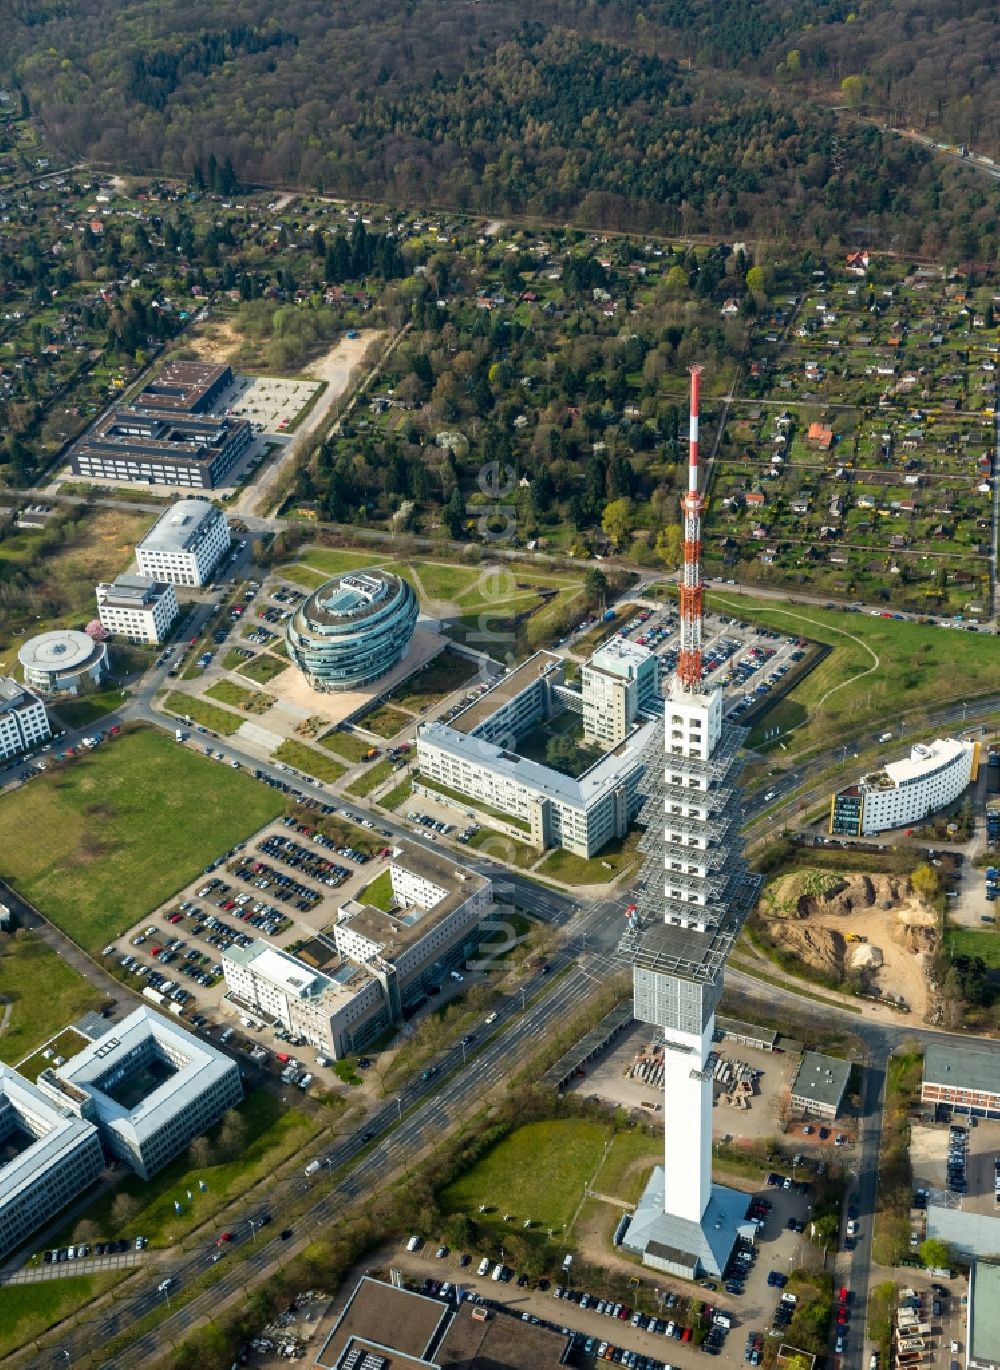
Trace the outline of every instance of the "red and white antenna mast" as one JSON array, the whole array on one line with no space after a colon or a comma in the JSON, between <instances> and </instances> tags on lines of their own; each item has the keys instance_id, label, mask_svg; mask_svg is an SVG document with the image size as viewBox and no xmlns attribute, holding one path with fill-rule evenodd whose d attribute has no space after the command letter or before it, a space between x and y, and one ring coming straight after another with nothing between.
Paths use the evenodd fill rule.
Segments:
<instances>
[{"instance_id":1,"label":"red and white antenna mast","mask_svg":"<svg viewBox=\"0 0 1000 1370\"><path fill-rule=\"evenodd\" d=\"M701 546L701 520L706 504L698 489L699 471L699 389L702 366L691 366L689 459L687 492L681 499L684 529L683 565L680 583L680 646L677 668L677 681L682 691L689 693L700 691L702 670L702 647L703 587L700 568Z\"/></svg>"}]
</instances>

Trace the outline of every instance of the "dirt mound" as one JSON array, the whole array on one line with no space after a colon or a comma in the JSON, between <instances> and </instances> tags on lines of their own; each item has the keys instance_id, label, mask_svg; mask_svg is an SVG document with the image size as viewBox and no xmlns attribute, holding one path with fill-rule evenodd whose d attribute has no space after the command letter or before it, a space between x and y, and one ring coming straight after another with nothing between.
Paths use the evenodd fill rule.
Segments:
<instances>
[{"instance_id":1,"label":"dirt mound","mask_svg":"<svg viewBox=\"0 0 1000 1370\"><path fill-rule=\"evenodd\" d=\"M840 977L844 972L845 940L841 933L818 924L783 919L764 923L768 938L783 951L795 956L805 963L833 977Z\"/></svg>"}]
</instances>

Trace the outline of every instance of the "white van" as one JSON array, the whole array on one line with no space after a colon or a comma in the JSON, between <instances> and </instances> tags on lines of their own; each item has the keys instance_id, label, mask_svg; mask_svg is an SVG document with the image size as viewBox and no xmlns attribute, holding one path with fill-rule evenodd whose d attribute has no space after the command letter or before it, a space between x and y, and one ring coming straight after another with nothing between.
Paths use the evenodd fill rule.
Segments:
<instances>
[{"instance_id":1,"label":"white van","mask_svg":"<svg viewBox=\"0 0 1000 1370\"><path fill-rule=\"evenodd\" d=\"M419 1249L422 1243L422 1239L417 1235L412 1235L409 1239L406 1245L406 1250L409 1252L414 1252Z\"/></svg>"},{"instance_id":2,"label":"white van","mask_svg":"<svg viewBox=\"0 0 1000 1370\"><path fill-rule=\"evenodd\" d=\"M504 1265L501 1263L497 1263L493 1269L491 1277L493 1281L499 1281L502 1279L504 1272Z\"/></svg>"},{"instance_id":3,"label":"white van","mask_svg":"<svg viewBox=\"0 0 1000 1370\"><path fill-rule=\"evenodd\" d=\"M488 1273L490 1266L490 1261L488 1257L483 1257L477 1269L478 1276L482 1277Z\"/></svg>"}]
</instances>

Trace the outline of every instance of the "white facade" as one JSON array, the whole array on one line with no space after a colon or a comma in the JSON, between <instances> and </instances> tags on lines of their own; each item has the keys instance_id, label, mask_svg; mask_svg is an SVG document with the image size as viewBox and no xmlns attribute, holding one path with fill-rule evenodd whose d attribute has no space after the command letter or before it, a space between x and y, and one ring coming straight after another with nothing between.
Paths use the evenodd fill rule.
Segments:
<instances>
[{"instance_id":1,"label":"white facade","mask_svg":"<svg viewBox=\"0 0 1000 1370\"><path fill-rule=\"evenodd\" d=\"M106 1149L146 1180L184 1150L193 1138L204 1133L243 1098L239 1064L160 1014L141 1006L60 1067L42 1071L37 1086L57 1102L96 1122ZM114 1096L130 1081L140 1079L143 1072L149 1072L149 1089L131 1105Z\"/></svg>"},{"instance_id":2,"label":"white facade","mask_svg":"<svg viewBox=\"0 0 1000 1370\"><path fill-rule=\"evenodd\" d=\"M206 499L186 498L177 501L161 515L154 526L136 548L136 557L140 573L154 580L198 588L207 583L213 571L230 547L230 533L224 513Z\"/></svg>"},{"instance_id":3,"label":"white facade","mask_svg":"<svg viewBox=\"0 0 1000 1370\"><path fill-rule=\"evenodd\" d=\"M648 708L658 700L658 659L649 649L628 639L616 638L598 650L583 668L581 685L584 738L588 742L610 749L621 743L634 726L640 709Z\"/></svg>"},{"instance_id":4,"label":"white facade","mask_svg":"<svg viewBox=\"0 0 1000 1370\"><path fill-rule=\"evenodd\" d=\"M107 671L108 653L105 643L96 641L84 632L72 629L56 629L31 638L18 648L18 657L27 685L47 695L78 694L81 688L100 683Z\"/></svg>"},{"instance_id":5,"label":"white facade","mask_svg":"<svg viewBox=\"0 0 1000 1370\"><path fill-rule=\"evenodd\" d=\"M866 835L902 827L918 822L957 799L969 785L978 756L978 743L954 739L939 739L929 744L917 744L911 750L909 759L889 764L881 771L865 776L860 785L863 801L861 831Z\"/></svg>"},{"instance_id":6,"label":"white facade","mask_svg":"<svg viewBox=\"0 0 1000 1370\"><path fill-rule=\"evenodd\" d=\"M14 1153L0 1168L0 1259L6 1256L63 1208L74 1201L99 1177L105 1165L98 1132L93 1123L60 1106L33 1084L8 1067L0 1063L0 1144Z\"/></svg>"},{"instance_id":7,"label":"white facade","mask_svg":"<svg viewBox=\"0 0 1000 1370\"><path fill-rule=\"evenodd\" d=\"M233 946L222 953L222 965L227 986L242 1003L280 1022L285 1028L305 1037L312 1045L339 1058L362 1045L389 1019L381 982L359 968L340 968L332 975L319 973L292 955L259 940L245 948Z\"/></svg>"},{"instance_id":8,"label":"white facade","mask_svg":"<svg viewBox=\"0 0 1000 1370\"><path fill-rule=\"evenodd\" d=\"M714 1031L714 1015L701 1033L687 1033L672 1029L665 1030L664 1073L664 1211L694 1223L700 1223L710 1198L712 1178L712 1108L713 1090L710 1076L703 1078L712 1046Z\"/></svg>"},{"instance_id":9,"label":"white facade","mask_svg":"<svg viewBox=\"0 0 1000 1370\"><path fill-rule=\"evenodd\" d=\"M30 750L51 737L51 730L46 710L43 702L28 689L10 678L0 676L0 761Z\"/></svg>"},{"instance_id":10,"label":"white facade","mask_svg":"<svg viewBox=\"0 0 1000 1370\"><path fill-rule=\"evenodd\" d=\"M113 635L123 637L132 642L158 644L164 641L179 611L174 585L168 583L135 576L122 576L112 583L103 583L95 587L100 623Z\"/></svg>"}]
</instances>

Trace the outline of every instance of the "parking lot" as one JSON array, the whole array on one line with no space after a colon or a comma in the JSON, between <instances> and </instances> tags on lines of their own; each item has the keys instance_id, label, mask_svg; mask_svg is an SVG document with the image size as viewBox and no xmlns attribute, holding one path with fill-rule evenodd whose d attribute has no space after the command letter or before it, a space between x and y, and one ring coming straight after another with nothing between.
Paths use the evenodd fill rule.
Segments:
<instances>
[{"instance_id":1,"label":"parking lot","mask_svg":"<svg viewBox=\"0 0 1000 1370\"><path fill-rule=\"evenodd\" d=\"M786 637L772 630L752 627L739 619L710 614L705 617L703 656L703 679L707 684L724 686L728 716L735 719L773 690L793 666L804 659L808 644L804 641ZM631 615L618 630L618 635L654 650L661 662L661 674L665 676L676 668L679 645L679 628L677 614L673 608L653 608L646 606Z\"/></svg>"},{"instance_id":2,"label":"parking lot","mask_svg":"<svg viewBox=\"0 0 1000 1370\"><path fill-rule=\"evenodd\" d=\"M459 1287L465 1296L491 1302L501 1311L576 1334L574 1363L585 1366L611 1361L641 1370L658 1370L666 1364L688 1370L703 1364L700 1351L684 1330L698 1326L722 1363L737 1366L754 1363L774 1327L779 1335L788 1315L779 1313L788 1272L809 1263L807 1238L788 1224L808 1226L810 1195L795 1188L767 1187L756 1196L748 1195L748 1210L761 1218L755 1250L745 1247L734 1264L729 1290L715 1279L695 1285L659 1276L652 1285L655 1310L638 1320L629 1304L603 1303L599 1295L560 1275L532 1283L507 1266L504 1280L494 1279L495 1259L490 1257L484 1274L479 1274L484 1258L479 1252L454 1252L431 1241L415 1253L402 1248L378 1254L384 1262L403 1269L409 1281L440 1299L454 1299ZM643 1288L642 1305L649 1309L650 1272L628 1264ZM861 1336L862 1315L854 1314Z\"/></svg>"},{"instance_id":3,"label":"parking lot","mask_svg":"<svg viewBox=\"0 0 1000 1370\"><path fill-rule=\"evenodd\" d=\"M915 1190L927 1190L932 1202L958 1207L965 1211L994 1216L1000 1211L995 1198L995 1163L1000 1154L1000 1122L975 1119L970 1127L967 1117L956 1115L952 1121L954 1133L948 1123L914 1124L912 1130L912 1155Z\"/></svg>"},{"instance_id":4,"label":"parking lot","mask_svg":"<svg viewBox=\"0 0 1000 1370\"><path fill-rule=\"evenodd\" d=\"M214 411L217 415L244 418L251 424L256 432L267 434L283 434L322 385L317 381L280 379L276 377L236 375L234 385L220 396Z\"/></svg>"}]
</instances>

